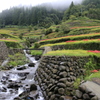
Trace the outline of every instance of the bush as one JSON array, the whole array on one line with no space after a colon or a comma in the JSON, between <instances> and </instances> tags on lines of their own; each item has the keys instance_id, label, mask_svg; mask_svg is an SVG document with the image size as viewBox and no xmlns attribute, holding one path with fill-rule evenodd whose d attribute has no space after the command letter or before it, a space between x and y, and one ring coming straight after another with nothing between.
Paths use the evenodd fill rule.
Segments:
<instances>
[{"instance_id":1,"label":"bush","mask_svg":"<svg viewBox=\"0 0 100 100\"><path fill-rule=\"evenodd\" d=\"M57 28L56 27L55 32L59 32L59 28Z\"/></svg>"},{"instance_id":2,"label":"bush","mask_svg":"<svg viewBox=\"0 0 100 100\"><path fill-rule=\"evenodd\" d=\"M62 24L60 28L61 31L65 34L70 32L70 30L69 26L68 26L64 24Z\"/></svg>"},{"instance_id":3,"label":"bush","mask_svg":"<svg viewBox=\"0 0 100 100\"><path fill-rule=\"evenodd\" d=\"M19 44L21 43L15 42L10 41L12 42L9 41L5 41L6 44L8 48L12 47L13 48L21 48L23 47Z\"/></svg>"},{"instance_id":4,"label":"bush","mask_svg":"<svg viewBox=\"0 0 100 100\"><path fill-rule=\"evenodd\" d=\"M35 43L34 44L34 48L39 48L40 46L41 45L37 42Z\"/></svg>"},{"instance_id":5,"label":"bush","mask_svg":"<svg viewBox=\"0 0 100 100\"><path fill-rule=\"evenodd\" d=\"M72 15L70 16L70 20L76 20L76 16Z\"/></svg>"},{"instance_id":6,"label":"bush","mask_svg":"<svg viewBox=\"0 0 100 100\"><path fill-rule=\"evenodd\" d=\"M47 35L53 32L51 28L49 29L47 29L45 33L45 35Z\"/></svg>"}]
</instances>

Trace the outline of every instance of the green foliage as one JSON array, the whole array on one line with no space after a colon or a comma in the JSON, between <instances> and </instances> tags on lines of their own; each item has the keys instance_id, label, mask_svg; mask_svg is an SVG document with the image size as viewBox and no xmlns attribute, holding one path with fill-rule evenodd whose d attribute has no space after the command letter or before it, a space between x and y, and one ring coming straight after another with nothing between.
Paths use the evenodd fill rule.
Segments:
<instances>
[{"instance_id":1,"label":"green foliage","mask_svg":"<svg viewBox=\"0 0 100 100\"><path fill-rule=\"evenodd\" d=\"M46 30L45 35L49 35L48 34L52 33L52 29L50 28Z\"/></svg>"},{"instance_id":2,"label":"green foliage","mask_svg":"<svg viewBox=\"0 0 100 100\"><path fill-rule=\"evenodd\" d=\"M70 16L70 20L76 20L76 16L72 15Z\"/></svg>"},{"instance_id":3,"label":"green foliage","mask_svg":"<svg viewBox=\"0 0 100 100\"><path fill-rule=\"evenodd\" d=\"M5 26L6 25L15 25L24 26L24 25L26 26L29 25L27 26L31 25L35 26L38 25L39 27L43 27L48 28L53 24L57 24L61 21L63 16L63 12L58 11L53 9L52 6L48 11L48 8L43 6L37 6L28 8L20 7L13 7L9 9L2 11L0 15L0 23L1 27ZM29 33L31 29L31 28L30 26L29 29ZM33 28L36 29L38 28Z\"/></svg>"},{"instance_id":4,"label":"green foliage","mask_svg":"<svg viewBox=\"0 0 100 100\"><path fill-rule=\"evenodd\" d=\"M20 40L21 39L23 39L23 35L25 34L21 33L19 35Z\"/></svg>"},{"instance_id":5,"label":"green foliage","mask_svg":"<svg viewBox=\"0 0 100 100\"><path fill-rule=\"evenodd\" d=\"M96 33L100 32L100 28L98 27L99 28L92 27L94 28L82 28L74 29L67 34L70 35L78 35L83 34Z\"/></svg>"},{"instance_id":6,"label":"green foliage","mask_svg":"<svg viewBox=\"0 0 100 100\"><path fill-rule=\"evenodd\" d=\"M40 46L41 45L37 42L34 43L34 48L39 48Z\"/></svg>"},{"instance_id":7,"label":"green foliage","mask_svg":"<svg viewBox=\"0 0 100 100\"><path fill-rule=\"evenodd\" d=\"M55 32L59 32L59 28L57 28L56 27Z\"/></svg>"},{"instance_id":8,"label":"green foliage","mask_svg":"<svg viewBox=\"0 0 100 100\"><path fill-rule=\"evenodd\" d=\"M32 32L32 26L31 24L28 28L29 33L31 30Z\"/></svg>"},{"instance_id":9,"label":"green foliage","mask_svg":"<svg viewBox=\"0 0 100 100\"><path fill-rule=\"evenodd\" d=\"M13 48L22 48L22 46L20 42L7 41L5 41L6 44L8 48L12 47Z\"/></svg>"},{"instance_id":10,"label":"green foliage","mask_svg":"<svg viewBox=\"0 0 100 100\"><path fill-rule=\"evenodd\" d=\"M43 52L42 50L31 50L31 55L40 55L41 56Z\"/></svg>"},{"instance_id":11,"label":"green foliage","mask_svg":"<svg viewBox=\"0 0 100 100\"><path fill-rule=\"evenodd\" d=\"M9 55L10 60L8 64L10 66L14 66L21 65L25 64L26 60L26 59L25 55L20 53L17 53L13 55Z\"/></svg>"},{"instance_id":12,"label":"green foliage","mask_svg":"<svg viewBox=\"0 0 100 100\"><path fill-rule=\"evenodd\" d=\"M90 80L90 81L94 78L100 78L100 71L96 73L93 73L89 76L85 77L86 80Z\"/></svg>"},{"instance_id":13,"label":"green foliage","mask_svg":"<svg viewBox=\"0 0 100 100\"><path fill-rule=\"evenodd\" d=\"M89 59L89 60L84 67L86 70L85 74L87 75L85 76L88 76L92 73L90 71L95 69L96 67L96 63L94 62L94 58L93 57Z\"/></svg>"},{"instance_id":14,"label":"green foliage","mask_svg":"<svg viewBox=\"0 0 100 100\"><path fill-rule=\"evenodd\" d=\"M81 79L79 78L77 78L74 83L73 86L74 84L74 89L78 89L79 85L80 85Z\"/></svg>"},{"instance_id":15,"label":"green foliage","mask_svg":"<svg viewBox=\"0 0 100 100\"><path fill-rule=\"evenodd\" d=\"M61 31L65 34L69 33L70 31L70 29L68 25L64 24L62 24L60 28Z\"/></svg>"}]
</instances>

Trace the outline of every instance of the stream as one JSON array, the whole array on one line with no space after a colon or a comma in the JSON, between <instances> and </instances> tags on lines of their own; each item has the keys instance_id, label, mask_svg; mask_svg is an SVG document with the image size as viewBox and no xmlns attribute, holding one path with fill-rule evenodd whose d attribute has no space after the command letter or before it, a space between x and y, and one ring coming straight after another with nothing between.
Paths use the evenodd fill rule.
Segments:
<instances>
[{"instance_id":1,"label":"stream","mask_svg":"<svg viewBox=\"0 0 100 100\"><path fill-rule=\"evenodd\" d=\"M34 76L36 75L34 75L37 69L39 64L39 60L35 60L35 58L33 57L24 50L24 52L26 56L26 58L28 58L30 62L30 63L23 65L20 66L20 65L10 70L6 71L0 71L0 100L44 100L42 93L39 86L37 85L36 84L34 80Z\"/></svg>"}]
</instances>

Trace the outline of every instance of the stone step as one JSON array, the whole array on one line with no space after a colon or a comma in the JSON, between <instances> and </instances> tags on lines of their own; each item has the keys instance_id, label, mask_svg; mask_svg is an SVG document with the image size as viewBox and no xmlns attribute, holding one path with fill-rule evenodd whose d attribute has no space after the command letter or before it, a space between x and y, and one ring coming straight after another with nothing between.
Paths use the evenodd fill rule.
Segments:
<instances>
[{"instance_id":1,"label":"stone step","mask_svg":"<svg viewBox=\"0 0 100 100\"><path fill-rule=\"evenodd\" d=\"M100 100L100 85L97 84L91 81L88 81L82 84L85 85L87 88L88 89L94 93L95 93L95 94L99 99Z\"/></svg>"}]
</instances>

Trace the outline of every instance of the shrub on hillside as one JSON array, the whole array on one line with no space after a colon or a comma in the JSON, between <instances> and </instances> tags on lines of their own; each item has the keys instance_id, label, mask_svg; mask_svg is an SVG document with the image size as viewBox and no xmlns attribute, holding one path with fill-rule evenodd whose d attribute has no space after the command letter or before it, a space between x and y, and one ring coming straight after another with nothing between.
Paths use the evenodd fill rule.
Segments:
<instances>
[{"instance_id":1,"label":"shrub on hillside","mask_svg":"<svg viewBox=\"0 0 100 100\"><path fill-rule=\"evenodd\" d=\"M6 41L5 42L8 48L22 48L22 45L21 44L17 42L14 42L10 41L12 42L8 41L10 42Z\"/></svg>"},{"instance_id":2,"label":"shrub on hillside","mask_svg":"<svg viewBox=\"0 0 100 100\"><path fill-rule=\"evenodd\" d=\"M34 43L34 48L39 48L40 46L41 45L37 42Z\"/></svg>"},{"instance_id":3,"label":"shrub on hillside","mask_svg":"<svg viewBox=\"0 0 100 100\"><path fill-rule=\"evenodd\" d=\"M64 24L62 24L60 28L61 31L65 34L70 32L70 30L69 26L68 26Z\"/></svg>"},{"instance_id":4,"label":"shrub on hillside","mask_svg":"<svg viewBox=\"0 0 100 100\"><path fill-rule=\"evenodd\" d=\"M47 35L53 32L51 28L49 29L47 29L45 33L45 35Z\"/></svg>"}]
</instances>

